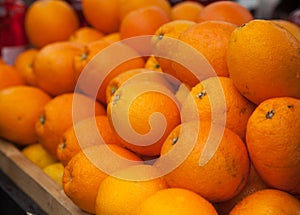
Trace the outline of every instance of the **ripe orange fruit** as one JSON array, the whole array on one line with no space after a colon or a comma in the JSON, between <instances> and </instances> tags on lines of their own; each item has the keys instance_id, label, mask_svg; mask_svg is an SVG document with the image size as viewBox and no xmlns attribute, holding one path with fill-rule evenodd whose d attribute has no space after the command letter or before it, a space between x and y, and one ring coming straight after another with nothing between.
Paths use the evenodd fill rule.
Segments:
<instances>
[{"instance_id":1,"label":"ripe orange fruit","mask_svg":"<svg viewBox=\"0 0 300 215\"><path fill-rule=\"evenodd\" d=\"M81 45L79 43L67 42L57 42L46 45L42 48L36 56L33 63L33 68L37 83L38 86L53 96L56 96L65 93L69 93L73 92L76 84L77 78L75 71L74 72L73 60L76 54L80 52Z\"/></svg>"},{"instance_id":2,"label":"ripe orange fruit","mask_svg":"<svg viewBox=\"0 0 300 215\"><path fill-rule=\"evenodd\" d=\"M158 215L173 214L171 215L193 214L199 214L200 210L202 215L217 215L216 209L214 207L211 203L199 195L189 190L180 188L169 188L161 190L156 192L144 200L140 205L134 214L137 215L149 215L153 214Z\"/></svg>"},{"instance_id":3,"label":"ripe orange fruit","mask_svg":"<svg viewBox=\"0 0 300 215\"><path fill-rule=\"evenodd\" d=\"M253 15L251 13L247 8L240 4L236 2L230 1L218 1L216 2L210 3L209 5L205 6L201 12L199 14L197 20L199 22L205 21L212 20L224 21L232 23L239 26L250 21L254 19Z\"/></svg>"},{"instance_id":4,"label":"ripe orange fruit","mask_svg":"<svg viewBox=\"0 0 300 215\"><path fill-rule=\"evenodd\" d=\"M103 144L92 146L86 148L75 155L65 167L65 170L63 176L63 188L65 193L78 207L87 212L95 214L95 207L97 194L99 186L102 183L103 179L107 177L110 172L106 172L107 168L108 170L113 172L124 168L137 162L140 162L140 158L135 155L129 151L119 146L115 145ZM112 152L116 157L110 156ZM108 149L110 153L106 153Z\"/></svg>"},{"instance_id":5,"label":"ripe orange fruit","mask_svg":"<svg viewBox=\"0 0 300 215\"><path fill-rule=\"evenodd\" d=\"M293 23L287 20L281 19L273 19L272 21L281 26L287 30L292 34L300 41L300 27Z\"/></svg>"},{"instance_id":6,"label":"ripe orange fruit","mask_svg":"<svg viewBox=\"0 0 300 215\"><path fill-rule=\"evenodd\" d=\"M226 127L240 136L241 139L245 140L246 129L248 120L254 110L256 106L247 100L236 88L233 83L231 79L227 77L212 77L202 81L190 90L189 96L184 101L181 110L181 115L185 117L183 117L183 121L198 120L208 119L217 122L222 123L223 116L226 121ZM192 109L194 108L193 104L195 104L197 108L196 110Z\"/></svg>"},{"instance_id":7,"label":"ripe orange fruit","mask_svg":"<svg viewBox=\"0 0 300 215\"><path fill-rule=\"evenodd\" d=\"M69 38L69 41L82 43L85 44L91 42L96 41L104 37L104 33L92 27L86 26L85 26L78 29L71 34Z\"/></svg>"},{"instance_id":8,"label":"ripe orange fruit","mask_svg":"<svg viewBox=\"0 0 300 215\"><path fill-rule=\"evenodd\" d=\"M235 133L224 127L207 120L193 121L180 124L170 134L162 146L161 155L165 162L161 162L160 158L154 163L163 171L167 170L166 168L173 167L164 177L169 186L188 189L197 193L209 201L214 203L229 200L239 193L243 188L247 181L249 170L249 161L246 147L243 141ZM213 148L219 146L215 149Z\"/></svg>"},{"instance_id":9,"label":"ripe orange fruit","mask_svg":"<svg viewBox=\"0 0 300 215\"><path fill-rule=\"evenodd\" d=\"M39 88L31 86L13 86L0 90L0 136L3 138L13 142L20 145L26 145L34 143L38 140L35 130L35 123L39 116L42 112L44 106L52 99L49 95Z\"/></svg>"},{"instance_id":10,"label":"ripe orange fruit","mask_svg":"<svg viewBox=\"0 0 300 215\"><path fill-rule=\"evenodd\" d=\"M275 97L288 96L300 98L300 75L299 71L300 65L300 54L299 56L300 42L285 29L276 24L270 20L260 20L256 19L236 29L231 35L227 52L227 62L229 74L238 90L247 98L254 103L258 104L266 99Z\"/></svg>"},{"instance_id":11,"label":"ripe orange fruit","mask_svg":"<svg viewBox=\"0 0 300 215\"><path fill-rule=\"evenodd\" d=\"M285 192L279 190L273 189L263 189L256 192L248 196L238 203L229 214L232 215L249 215L254 213L258 215L268 214L272 215L279 214L300 214L300 201L293 196Z\"/></svg>"},{"instance_id":12,"label":"ripe orange fruit","mask_svg":"<svg viewBox=\"0 0 300 215\"><path fill-rule=\"evenodd\" d=\"M118 32L113 32L115 33L106 34L102 39L106 41L111 43L120 41L120 33Z\"/></svg>"},{"instance_id":13,"label":"ripe orange fruit","mask_svg":"<svg viewBox=\"0 0 300 215\"><path fill-rule=\"evenodd\" d=\"M151 6L155 6L159 7L169 16L171 12L171 7L170 3L166 0L119 0L120 14L120 19L123 20L127 14L134 10Z\"/></svg>"},{"instance_id":14,"label":"ripe orange fruit","mask_svg":"<svg viewBox=\"0 0 300 215\"><path fill-rule=\"evenodd\" d=\"M124 39L136 36L149 35L153 35L158 28L162 25L170 21L170 17L168 15L164 10L159 7L155 6L148 6L150 7L145 7L131 11L122 19L119 31L121 39Z\"/></svg>"},{"instance_id":15,"label":"ripe orange fruit","mask_svg":"<svg viewBox=\"0 0 300 215\"><path fill-rule=\"evenodd\" d=\"M151 156L160 155L161 146L171 130L180 123L180 116L178 104L173 92L171 92L169 88L161 83L151 81L139 81L139 75L134 76L135 80L123 85L116 91L112 101L108 104L107 113L109 119L113 127L117 132L119 137L124 140L124 145L131 150L139 154ZM151 72L156 74L158 72ZM126 117L124 121L124 116Z\"/></svg>"},{"instance_id":16,"label":"ripe orange fruit","mask_svg":"<svg viewBox=\"0 0 300 215\"><path fill-rule=\"evenodd\" d=\"M174 5L171 9L171 20L188 20L197 22L198 21L198 17L200 13L204 8L204 7L200 2L194 1L183 1Z\"/></svg>"},{"instance_id":17,"label":"ripe orange fruit","mask_svg":"<svg viewBox=\"0 0 300 215\"><path fill-rule=\"evenodd\" d=\"M33 62L35 58L39 51L38 49L34 48L29 48L21 53L17 56L14 65L15 67L19 72L25 81L27 85L37 86L35 74L33 70Z\"/></svg>"},{"instance_id":18,"label":"ripe orange fruit","mask_svg":"<svg viewBox=\"0 0 300 215\"><path fill-rule=\"evenodd\" d=\"M0 64L0 90L11 86L22 85L26 84L25 83L25 81L21 75L18 71L15 66L2 63L4 64Z\"/></svg>"},{"instance_id":19,"label":"ripe orange fruit","mask_svg":"<svg viewBox=\"0 0 300 215\"><path fill-rule=\"evenodd\" d=\"M31 44L37 48L40 48L50 43L67 40L74 31L79 28L79 21L77 15L72 7L65 1L49 0L34 1L29 7L26 13L24 23L26 34Z\"/></svg>"},{"instance_id":20,"label":"ripe orange fruit","mask_svg":"<svg viewBox=\"0 0 300 215\"><path fill-rule=\"evenodd\" d=\"M85 18L90 25L102 32L106 34L116 32L119 30L120 21L119 12L119 0L109 0L111 1L103 0L82 0L82 10Z\"/></svg>"},{"instance_id":21,"label":"ripe orange fruit","mask_svg":"<svg viewBox=\"0 0 300 215\"><path fill-rule=\"evenodd\" d=\"M80 120L96 115L102 115L106 114L106 110L100 103L96 102L92 99L83 94L75 93L69 93L65 94L62 94L51 99L44 107L40 113L36 121L35 129L39 140L43 145L53 156L57 157L56 153L57 147L60 142L64 132L75 123ZM95 113L90 113L88 108L93 106L95 107Z\"/></svg>"},{"instance_id":22,"label":"ripe orange fruit","mask_svg":"<svg viewBox=\"0 0 300 215\"><path fill-rule=\"evenodd\" d=\"M96 214L111 215L117 215L132 214L135 209L148 197L158 191L167 188L167 184L162 177L156 177L158 170L154 166L143 164L139 165L133 165L118 171L113 175L106 177L101 183L98 189L96 200Z\"/></svg>"},{"instance_id":23,"label":"ripe orange fruit","mask_svg":"<svg viewBox=\"0 0 300 215\"><path fill-rule=\"evenodd\" d=\"M257 172L253 166L251 164L249 176L247 182L245 186L239 194L227 201L223 202L217 203L214 205L217 210L219 215L228 215L229 213L233 208L236 204L249 195L259 190L265 189L269 188L268 187L257 173Z\"/></svg>"},{"instance_id":24,"label":"ripe orange fruit","mask_svg":"<svg viewBox=\"0 0 300 215\"><path fill-rule=\"evenodd\" d=\"M154 71L157 71L162 72L162 71L161 67L156 58L154 55L152 55L146 60L145 67L146 69L150 69Z\"/></svg>"},{"instance_id":25,"label":"ripe orange fruit","mask_svg":"<svg viewBox=\"0 0 300 215\"><path fill-rule=\"evenodd\" d=\"M272 187L295 194L300 194L300 185L299 181L300 177L300 107L300 99L298 99L287 97L276 98L268 99L260 103L249 119L248 121L246 137L246 142L250 157L259 174L266 183Z\"/></svg>"},{"instance_id":26,"label":"ripe orange fruit","mask_svg":"<svg viewBox=\"0 0 300 215\"><path fill-rule=\"evenodd\" d=\"M110 124L106 115L98 115L98 116L86 118L77 122L77 123L68 128L64 133L62 138L57 148L57 156L60 161L65 167L73 156L83 149L90 146L95 145L106 143L104 144L109 144L122 145L119 139L112 128L111 128Z\"/></svg>"},{"instance_id":27,"label":"ripe orange fruit","mask_svg":"<svg viewBox=\"0 0 300 215\"><path fill-rule=\"evenodd\" d=\"M228 22L220 21L212 21L207 21L198 23L192 26L180 35L179 40L180 40L190 45L199 51L208 61L211 65L215 71L216 75L220 76L229 77L226 59L226 54L231 34L236 28L236 25ZM197 79L191 83L186 83L192 86L199 81ZM178 64L175 65L178 66L179 73L183 68ZM187 72L184 72L185 75Z\"/></svg>"},{"instance_id":28,"label":"ripe orange fruit","mask_svg":"<svg viewBox=\"0 0 300 215\"><path fill-rule=\"evenodd\" d=\"M143 57L135 50L131 47L121 42L110 44L106 41L101 42L109 45L100 45L100 51L94 55L93 60L88 60L88 63L84 69L80 74L81 76L77 83L79 89L86 94L97 98L97 100L106 105L106 89L108 85L110 80L120 74L130 69L139 68L143 68L145 64Z\"/></svg>"}]
</instances>

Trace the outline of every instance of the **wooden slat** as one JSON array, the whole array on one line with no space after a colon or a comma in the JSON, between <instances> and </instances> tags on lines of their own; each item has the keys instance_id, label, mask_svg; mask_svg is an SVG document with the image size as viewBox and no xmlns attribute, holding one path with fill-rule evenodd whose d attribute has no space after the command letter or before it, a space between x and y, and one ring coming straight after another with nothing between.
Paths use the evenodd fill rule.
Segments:
<instances>
[{"instance_id":1,"label":"wooden slat","mask_svg":"<svg viewBox=\"0 0 300 215\"><path fill-rule=\"evenodd\" d=\"M4 140L0 139L0 167L3 172L25 193L34 201L38 204L37 205L48 214L65 215L89 215L78 208L65 194L61 186L54 181L37 166L24 156L19 149L12 144Z\"/></svg>"}]
</instances>

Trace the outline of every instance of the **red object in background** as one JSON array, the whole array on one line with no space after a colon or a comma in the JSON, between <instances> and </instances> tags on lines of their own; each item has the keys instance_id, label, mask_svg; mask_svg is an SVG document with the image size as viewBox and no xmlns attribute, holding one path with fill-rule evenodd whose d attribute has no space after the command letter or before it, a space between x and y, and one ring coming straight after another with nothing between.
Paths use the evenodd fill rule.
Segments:
<instances>
[{"instance_id":1,"label":"red object in background","mask_svg":"<svg viewBox=\"0 0 300 215\"><path fill-rule=\"evenodd\" d=\"M9 64L13 64L16 56L22 51L25 50L28 43L24 27L24 21L26 9L25 3L21 0L0 0L0 48L1 50L0 54L4 62Z\"/></svg>"}]
</instances>

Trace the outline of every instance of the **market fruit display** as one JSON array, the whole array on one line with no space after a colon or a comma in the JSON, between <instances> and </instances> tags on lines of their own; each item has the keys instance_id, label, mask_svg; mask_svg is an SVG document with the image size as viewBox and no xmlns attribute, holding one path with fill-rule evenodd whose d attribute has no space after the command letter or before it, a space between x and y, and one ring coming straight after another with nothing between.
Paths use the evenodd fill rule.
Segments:
<instances>
[{"instance_id":1,"label":"market fruit display","mask_svg":"<svg viewBox=\"0 0 300 215\"><path fill-rule=\"evenodd\" d=\"M84 27L74 8L65 1L51 0L38 0L29 6L24 24L29 42L28 49L19 54L12 65L0 60L0 138L15 145L23 155L57 183L63 193L83 212L100 215L122 215L209 214L215 215L262 214L271 210L276 214L300 214L300 206L300 27L286 19L256 19L249 9L234 1L184 1L150 0L82 0L81 7L85 23ZM51 20L46 17L56 11Z\"/></svg>"}]
</instances>

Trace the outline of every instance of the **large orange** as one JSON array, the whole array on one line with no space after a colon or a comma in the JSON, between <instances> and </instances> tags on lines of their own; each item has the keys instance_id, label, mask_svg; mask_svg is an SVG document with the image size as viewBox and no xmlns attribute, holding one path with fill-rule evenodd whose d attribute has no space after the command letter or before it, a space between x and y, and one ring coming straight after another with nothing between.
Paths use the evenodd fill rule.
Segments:
<instances>
[{"instance_id":1,"label":"large orange","mask_svg":"<svg viewBox=\"0 0 300 215\"><path fill-rule=\"evenodd\" d=\"M197 20L199 22L210 20L212 20L225 21L230 22L239 26L250 21L254 19L253 15L251 13L247 8L240 4L236 2L232 1L216 1L204 7L203 9L199 14Z\"/></svg>"},{"instance_id":2,"label":"large orange","mask_svg":"<svg viewBox=\"0 0 300 215\"><path fill-rule=\"evenodd\" d=\"M65 42L57 42L49 44L40 49L35 58L33 62L33 71L35 75L36 81L38 86L50 94L56 96L65 93L69 93L73 92L76 84L77 78L73 64L74 58L76 54L80 52L81 45L78 43L63 41Z\"/></svg>"},{"instance_id":3,"label":"large orange","mask_svg":"<svg viewBox=\"0 0 300 215\"><path fill-rule=\"evenodd\" d=\"M300 98L300 75L299 71L300 65L300 54L299 56L300 43L289 31L270 20L260 20L256 19L236 29L231 35L227 52L227 62L229 74L238 90L246 97L253 102L258 104L264 100L270 98L284 96L288 96Z\"/></svg>"},{"instance_id":4,"label":"large orange","mask_svg":"<svg viewBox=\"0 0 300 215\"><path fill-rule=\"evenodd\" d=\"M117 145L102 144L88 147L76 154L70 161L65 168L63 176L63 188L66 195L81 209L90 213L95 214L96 199L97 195L98 189L103 180L111 173L105 170L110 169L108 170L112 172L123 169L127 167L136 163L142 162L138 156L127 150Z\"/></svg>"},{"instance_id":5,"label":"large orange","mask_svg":"<svg viewBox=\"0 0 300 215\"><path fill-rule=\"evenodd\" d=\"M237 134L244 140L245 140L246 129L248 120L255 108L255 105L248 100L238 91L234 85L232 80L227 77L212 77L202 81L191 89L187 99L183 101L181 110L181 114L183 117L183 121L196 120L194 119L200 120L208 118L213 120L222 124L223 116L226 121L226 127L228 128ZM195 111L193 108L193 104L195 104L197 108Z\"/></svg>"},{"instance_id":6,"label":"large orange","mask_svg":"<svg viewBox=\"0 0 300 215\"><path fill-rule=\"evenodd\" d=\"M113 127L117 132L119 137L123 139L126 147L140 154L151 156L159 155L163 143L171 130L180 123L180 116L178 104L173 92L166 86L161 83L150 81L139 81L140 75L137 75L133 77L136 81L124 84L116 91L112 101L108 104L107 113L109 119Z\"/></svg>"},{"instance_id":7,"label":"large orange","mask_svg":"<svg viewBox=\"0 0 300 215\"><path fill-rule=\"evenodd\" d=\"M56 157L56 151L58 146L65 131L75 123L86 118L94 116L93 114L98 115L102 115L106 114L106 110L100 103L96 102L92 99L83 94L75 93L69 93L65 94L62 94L51 99L44 107L41 112L39 117L36 121L36 132L39 140L43 145L52 155ZM93 106L95 107L95 113L90 113L88 109Z\"/></svg>"},{"instance_id":8,"label":"large orange","mask_svg":"<svg viewBox=\"0 0 300 215\"><path fill-rule=\"evenodd\" d=\"M42 112L44 107L52 98L45 92L39 88L31 86L12 86L1 90L0 93L0 135L1 137L18 144L23 145L31 144L37 142L38 138L35 131L35 123L39 116Z\"/></svg>"},{"instance_id":9,"label":"large orange","mask_svg":"<svg viewBox=\"0 0 300 215\"><path fill-rule=\"evenodd\" d=\"M26 34L31 44L38 48L40 48L50 43L60 41L67 40L74 31L79 28L79 21L76 13L74 10L67 2L58 0L40 0L32 3L29 7L26 13L25 18L25 28Z\"/></svg>"},{"instance_id":10,"label":"large orange","mask_svg":"<svg viewBox=\"0 0 300 215\"><path fill-rule=\"evenodd\" d=\"M239 193L243 188L247 181L249 170L249 161L246 147L243 141L235 133L224 127L214 124L207 120L194 121L183 123L176 127L170 134L164 143L161 152L162 159L158 159L154 164L164 171L168 171L165 178L169 186L188 189L197 193L209 201L214 203L229 200Z\"/></svg>"},{"instance_id":11,"label":"large orange","mask_svg":"<svg viewBox=\"0 0 300 215\"><path fill-rule=\"evenodd\" d=\"M121 39L124 39L136 36L149 35L153 35L159 27L166 23L170 21L170 18L166 12L159 7L155 6L148 6L150 7L145 7L131 11L122 19L119 32L120 32L120 35Z\"/></svg>"},{"instance_id":12,"label":"large orange","mask_svg":"<svg viewBox=\"0 0 300 215\"><path fill-rule=\"evenodd\" d=\"M160 190L151 195L143 201L136 211L134 211L134 215L149 215L153 214L158 215L173 214L171 215L195 214L199 214L200 210L202 215L217 215L217 211L212 204L201 196L187 189L177 188L169 188Z\"/></svg>"},{"instance_id":13,"label":"large orange","mask_svg":"<svg viewBox=\"0 0 300 215\"><path fill-rule=\"evenodd\" d=\"M69 40L70 41L75 42L79 42L85 44L91 42L96 41L104 37L104 33L92 27L88 26L84 26L78 29L70 35Z\"/></svg>"},{"instance_id":14,"label":"large orange","mask_svg":"<svg viewBox=\"0 0 300 215\"><path fill-rule=\"evenodd\" d=\"M192 26L180 35L179 40L183 41L199 51L206 58L213 68L217 76L220 76L229 77L226 59L228 44L232 32L236 29L236 25L228 22L222 21L218 21L212 20L198 23ZM178 70L178 74L183 68L181 67L174 67ZM192 86L198 81L197 79L193 82L188 84ZM180 66L177 63L176 66Z\"/></svg>"},{"instance_id":15,"label":"large orange","mask_svg":"<svg viewBox=\"0 0 300 215\"><path fill-rule=\"evenodd\" d=\"M287 214L295 214L295 215L300 213L300 201L293 196L285 192L279 190L273 189L264 189L255 192L242 200L237 204L229 214L232 215L250 215L254 214L261 215L270 214L268 215Z\"/></svg>"},{"instance_id":16,"label":"large orange","mask_svg":"<svg viewBox=\"0 0 300 215\"><path fill-rule=\"evenodd\" d=\"M160 190L167 188L167 185L165 181L162 177L154 177L157 175L158 171L154 166L143 164L139 165L134 165L115 172L114 174L107 177L102 181L99 187L96 200L96 214L103 215L126 215L133 214L133 211L140 205L142 201L149 197L151 195Z\"/></svg>"},{"instance_id":17,"label":"large orange","mask_svg":"<svg viewBox=\"0 0 300 215\"><path fill-rule=\"evenodd\" d=\"M197 22L198 17L200 13L204 8L204 4L203 6L200 2L194 1L183 1L174 5L171 9L171 20L188 20Z\"/></svg>"},{"instance_id":18,"label":"large orange","mask_svg":"<svg viewBox=\"0 0 300 215\"><path fill-rule=\"evenodd\" d=\"M57 156L64 166L70 161L73 156L83 149L92 145L96 145L105 143L106 144L110 144L121 145L121 142L111 127L106 115L98 115L100 116L91 117L81 120L74 124L65 131L61 140L57 148Z\"/></svg>"},{"instance_id":19,"label":"large orange","mask_svg":"<svg viewBox=\"0 0 300 215\"><path fill-rule=\"evenodd\" d=\"M2 63L4 64L0 64L0 89L3 89L7 87L19 85L25 85L26 82L21 74L17 69L15 66Z\"/></svg>"},{"instance_id":20,"label":"large orange","mask_svg":"<svg viewBox=\"0 0 300 215\"><path fill-rule=\"evenodd\" d=\"M272 187L290 192L296 194L300 194L300 134L300 99L297 99L289 97L281 97L277 98L268 99L260 103L249 119L247 127L246 140L247 146L251 160L258 173L266 183Z\"/></svg>"},{"instance_id":21,"label":"large orange","mask_svg":"<svg viewBox=\"0 0 300 215\"><path fill-rule=\"evenodd\" d=\"M273 19L270 21L272 21L281 26L287 30L291 33L300 41L300 27L298 26L294 23L287 20L281 19Z\"/></svg>"},{"instance_id":22,"label":"large orange","mask_svg":"<svg viewBox=\"0 0 300 215\"><path fill-rule=\"evenodd\" d=\"M82 9L84 16L88 23L101 32L108 34L109 33L117 32L119 29L120 22L119 13L119 0L82 0Z\"/></svg>"}]
</instances>

